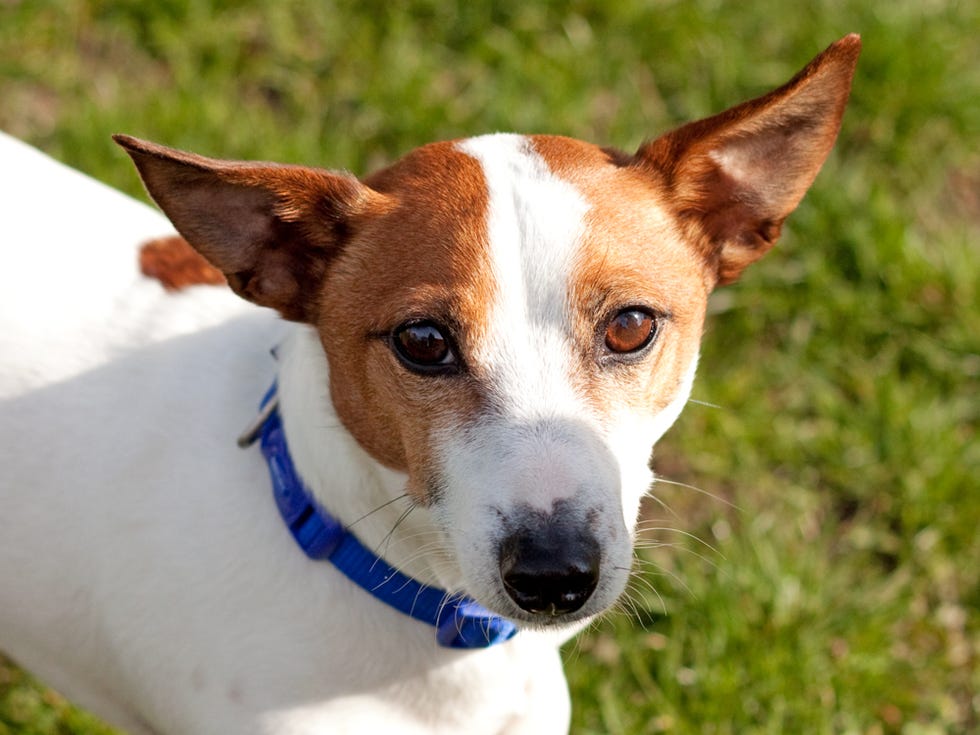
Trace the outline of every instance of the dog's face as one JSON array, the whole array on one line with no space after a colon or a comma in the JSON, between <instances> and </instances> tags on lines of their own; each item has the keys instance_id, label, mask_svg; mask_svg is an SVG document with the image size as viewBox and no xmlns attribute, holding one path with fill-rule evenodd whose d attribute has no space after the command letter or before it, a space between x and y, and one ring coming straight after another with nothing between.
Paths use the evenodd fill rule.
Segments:
<instances>
[{"instance_id":1,"label":"dog's face","mask_svg":"<svg viewBox=\"0 0 980 735\"><path fill-rule=\"evenodd\" d=\"M631 566L632 538L640 498L650 485L649 449L676 417L690 393L708 292L773 246L781 224L811 183L836 137L860 43L851 36L835 44L782 89L710 119L686 126L644 146L633 156L564 138L497 135L426 146L364 181L318 170L215 161L128 139L119 139L133 156L150 191L189 242L220 268L240 295L316 326L329 360L332 401L346 427L376 460L407 474L410 495L431 509L458 564L466 592L493 610L531 625L565 625L603 611L621 595Z\"/></svg>"},{"instance_id":2,"label":"dog's face","mask_svg":"<svg viewBox=\"0 0 980 735\"><path fill-rule=\"evenodd\" d=\"M600 612L619 596L630 568L633 530L639 499L651 484L648 463L651 445L675 418L691 386L708 286L701 258L688 247L647 175L594 146L567 139L501 135L426 146L366 182L383 198L352 235L325 276L318 329L330 360L333 401L346 425L375 458L408 473L411 494L434 510L472 596L512 618L548 623ZM548 589L538 590L541 575L552 576Z\"/></svg>"}]
</instances>

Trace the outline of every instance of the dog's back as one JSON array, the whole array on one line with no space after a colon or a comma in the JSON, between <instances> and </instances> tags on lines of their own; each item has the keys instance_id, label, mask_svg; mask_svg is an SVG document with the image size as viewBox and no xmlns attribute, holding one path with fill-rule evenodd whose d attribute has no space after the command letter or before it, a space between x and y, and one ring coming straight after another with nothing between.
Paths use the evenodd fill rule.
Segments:
<instances>
[{"instance_id":1,"label":"dog's back","mask_svg":"<svg viewBox=\"0 0 980 735\"><path fill-rule=\"evenodd\" d=\"M172 232L171 224L155 210L50 158L27 145L0 132L0 243L3 255L0 284L0 399L68 379L116 358L124 351L216 324L236 314L255 313L221 290L201 290L177 303L167 298L158 284L138 273L138 247L147 239Z\"/></svg>"}]
</instances>

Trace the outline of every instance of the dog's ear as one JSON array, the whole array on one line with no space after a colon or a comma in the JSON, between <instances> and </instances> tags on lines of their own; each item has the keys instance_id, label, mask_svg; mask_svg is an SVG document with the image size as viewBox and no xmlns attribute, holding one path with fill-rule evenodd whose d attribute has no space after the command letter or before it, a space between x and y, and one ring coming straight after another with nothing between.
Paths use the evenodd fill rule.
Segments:
<instances>
[{"instance_id":1,"label":"dog's ear","mask_svg":"<svg viewBox=\"0 0 980 735\"><path fill-rule=\"evenodd\" d=\"M225 275L231 288L239 295L258 304L276 309L288 320L311 322L315 320L319 288L330 260L337 254L349 231L352 219L370 209L382 197L352 176L298 166L215 160L118 134L113 139L131 155L149 193L188 242Z\"/></svg>"},{"instance_id":2,"label":"dog's ear","mask_svg":"<svg viewBox=\"0 0 980 735\"><path fill-rule=\"evenodd\" d=\"M685 125L641 146L634 159L634 165L651 168L664 179L671 207L684 223L693 226L693 234L715 272L718 285L733 282L745 267L759 258L776 243L784 219L795 209L817 174L832 147L839 130L861 44L859 35L852 34L831 45L790 81L773 92L712 117Z\"/></svg>"}]
</instances>

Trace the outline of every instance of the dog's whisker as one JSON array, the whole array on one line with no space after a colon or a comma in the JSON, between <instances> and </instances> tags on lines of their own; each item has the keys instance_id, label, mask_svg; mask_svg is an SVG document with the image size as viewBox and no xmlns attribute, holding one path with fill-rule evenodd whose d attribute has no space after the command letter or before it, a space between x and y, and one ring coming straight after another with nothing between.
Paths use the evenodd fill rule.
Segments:
<instances>
[{"instance_id":1,"label":"dog's whisker","mask_svg":"<svg viewBox=\"0 0 980 735\"><path fill-rule=\"evenodd\" d=\"M400 592L410 585L416 580L411 579L413 578L408 577L398 588L393 591L393 594L396 594ZM421 589L425 588L426 585L422 584L423 585L419 585L419 592L421 592ZM417 599L418 592L415 598Z\"/></svg>"},{"instance_id":2,"label":"dog's whisker","mask_svg":"<svg viewBox=\"0 0 980 735\"><path fill-rule=\"evenodd\" d=\"M631 617L636 618L640 618L639 607L636 598L637 591L633 584L633 580L630 579L620 599L617 601L622 611Z\"/></svg>"},{"instance_id":3,"label":"dog's whisker","mask_svg":"<svg viewBox=\"0 0 980 735\"><path fill-rule=\"evenodd\" d=\"M666 541L650 539L641 539L634 544L634 548L638 550L654 550L668 548L673 548L678 546L677 542Z\"/></svg>"},{"instance_id":4,"label":"dog's whisker","mask_svg":"<svg viewBox=\"0 0 980 735\"><path fill-rule=\"evenodd\" d=\"M642 576L666 577L672 580L681 587L693 598L697 599L697 595L681 577L669 569L650 560L639 557L635 557L635 561L643 568L642 571L637 570L633 573ZM709 560L704 560L708 563L711 564Z\"/></svg>"},{"instance_id":5,"label":"dog's whisker","mask_svg":"<svg viewBox=\"0 0 980 735\"><path fill-rule=\"evenodd\" d=\"M700 400L689 398L687 402L688 403L694 404L711 408L718 409L726 409L723 406L716 404Z\"/></svg>"},{"instance_id":6,"label":"dog's whisker","mask_svg":"<svg viewBox=\"0 0 980 735\"><path fill-rule=\"evenodd\" d=\"M644 532L663 531L676 533L691 539L697 542L724 559L726 557L718 549L697 535L681 529L667 526L648 526L643 529ZM638 545L644 543L641 541L637 541Z\"/></svg>"},{"instance_id":7,"label":"dog's whisker","mask_svg":"<svg viewBox=\"0 0 980 735\"><path fill-rule=\"evenodd\" d=\"M423 541L427 545L439 545L443 544L443 536L437 531L429 529L419 529L409 533L399 534L399 540L405 542L410 541L422 543Z\"/></svg>"},{"instance_id":8,"label":"dog's whisker","mask_svg":"<svg viewBox=\"0 0 980 735\"><path fill-rule=\"evenodd\" d=\"M638 521L635 527L638 534L647 531L645 530L656 528L663 524L670 524L674 519L666 519L657 517L659 518L646 518Z\"/></svg>"},{"instance_id":9,"label":"dog's whisker","mask_svg":"<svg viewBox=\"0 0 980 735\"><path fill-rule=\"evenodd\" d=\"M659 592L654 588L650 586L650 590L657 599L657 603L652 603L658 606L652 609L648 601L649 597L644 594L644 590L634 585L630 588L630 605L634 619L641 620L653 613L667 614L666 604Z\"/></svg>"},{"instance_id":10,"label":"dog's whisker","mask_svg":"<svg viewBox=\"0 0 980 735\"><path fill-rule=\"evenodd\" d=\"M409 493L405 493L383 503L367 513L359 517L346 526L347 531L351 530L354 526L372 515L397 502L407 498L411 499Z\"/></svg>"},{"instance_id":11,"label":"dog's whisker","mask_svg":"<svg viewBox=\"0 0 980 735\"><path fill-rule=\"evenodd\" d=\"M384 537L377 545L374 550L377 557L371 568L373 570L374 566L382 557L386 556L389 549L391 540L394 533L400 525L416 507L414 501L398 518L392 527ZM381 553L381 547L384 547L384 551Z\"/></svg>"},{"instance_id":12,"label":"dog's whisker","mask_svg":"<svg viewBox=\"0 0 980 735\"><path fill-rule=\"evenodd\" d=\"M419 547L409 556L400 560L399 566L406 569L420 559L430 556L432 552L439 552L444 554L445 549L442 543L433 542Z\"/></svg>"},{"instance_id":13,"label":"dog's whisker","mask_svg":"<svg viewBox=\"0 0 980 735\"><path fill-rule=\"evenodd\" d=\"M583 636L575 636L566 650L566 656L567 660L578 661L582 654L582 644ZM585 629L590 632L596 629L596 620L593 618Z\"/></svg>"},{"instance_id":14,"label":"dog's whisker","mask_svg":"<svg viewBox=\"0 0 980 735\"><path fill-rule=\"evenodd\" d=\"M680 518L676 512L663 500L653 493L653 487L651 486L645 494L645 497L649 498L663 508L668 513L678 519Z\"/></svg>"},{"instance_id":15,"label":"dog's whisker","mask_svg":"<svg viewBox=\"0 0 980 735\"><path fill-rule=\"evenodd\" d=\"M419 585L412 603L410 610L412 610L410 614L414 615L416 605L417 605L419 597L426 588L426 585Z\"/></svg>"},{"instance_id":16,"label":"dog's whisker","mask_svg":"<svg viewBox=\"0 0 980 735\"><path fill-rule=\"evenodd\" d=\"M656 530L664 527L671 528L677 527L670 522L674 519L651 518L638 522L636 528L637 535L640 536L650 531Z\"/></svg>"},{"instance_id":17,"label":"dog's whisker","mask_svg":"<svg viewBox=\"0 0 980 735\"><path fill-rule=\"evenodd\" d=\"M637 620L642 619L639 605L634 598L635 589L628 587L616 604L616 609L629 618Z\"/></svg>"},{"instance_id":18,"label":"dog's whisker","mask_svg":"<svg viewBox=\"0 0 980 735\"><path fill-rule=\"evenodd\" d=\"M641 592L637 585L643 585L656 596L663 610L664 615L668 614L665 600L659 591L650 579L649 580L645 574L634 571L630 573L628 588Z\"/></svg>"},{"instance_id":19,"label":"dog's whisker","mask_svg":"<svg viewBox=\"0 0 980 735\"><path fill-rule=\"evenodd\" d=\"M436 617L437 619L441 619L444 610L446 606L455 595L451 592L447 591L446 595L442 599L439 604Z\"/></svg>"},{"instance_id":20,"label":"dog's whisker","mask_svg":"<svg viewBox=\"0 0 980 735\"><path fill-rule=\"evenodd\" d=\"M672 551L685 552L690 551L679 542L660 542L651 544L641 544L635 546L635 551L650 552L662 551L667 550ZM638 559L639 562L643 564L656 563L646 559Z\"/></svg>"},{"instance_id":21,"label":"dog's whisker","mask_svg":"<svg viewBox=\"0 0 980 735\"><path fill-rule=\"evenodd\" d=\"M717 494L696 486L690 484L668 479L660 476L655 476L654 483L661 483L681 487L695 491L701 494L718 501L727 506L740 512L744 512L742 508Z\"/></svg>"},{"instance_id":22,"label":"dog's whisker","mask_svg":"<svg viewBox=\"0 0 980 735\"><path fill-rule=\"evenodd\" d=\"M436 618L441 619L443 612L448 604L455 598L457 597L459 593L447 591L446 595L441 600L437 611ZM454 620L456 631L459 636L464 635L461 627L461 622L458 616L454 616Z\"/></svg>"}]
</instances>

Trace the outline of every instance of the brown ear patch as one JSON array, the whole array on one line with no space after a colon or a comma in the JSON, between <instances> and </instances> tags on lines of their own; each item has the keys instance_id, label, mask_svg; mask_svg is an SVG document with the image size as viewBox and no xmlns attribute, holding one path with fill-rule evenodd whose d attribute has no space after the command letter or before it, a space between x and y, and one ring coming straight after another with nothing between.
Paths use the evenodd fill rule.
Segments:
<instances>
[{"instance_id":1,"label":"brown ear patch","mask_svg":"<svg viewBox=\"0 0 980 735\"><path fill-rule=\"evenodd\" d=\"M318 292L328 265L349 238L354 220L361 216L370 216L385 205L385 199L348 174L290 165L212 159L123 135L112 137L132 158L148 191L187 242L224 275L231 289L242 297L260 305L276 309L287 320L315 323L319 306Z\"/></svg>"},{"instance_id":2,"label":"brown ear patch","mask_svg":"<svg viewBox=\"0 0 980 735\"><path fill-rule=\"evenodd\" d=\"M141 272L148 277L158 280L167 291L178 291L193 285L227 285L226 279L223 274L195 250L180 236L174 235L148 241L141 246L139 256L139 264Z\"/></svg>"},{"instance_id":3,"label":"brown ear patch","mask_svg":"<svg viewBox=\"0 0 980 735\"><path fill-rule=\"evenodd\" d=\"M715 275L717 284L729 283L776 243L784 220L796 207L818 173L837 137L861 46L860 38L853 33L830 46L780 89L709 118L690 123L640 147L634 163L655 173L668 191L672 206L680 221L693 226L691 234Z\"/></svg>"}]
</instances>

